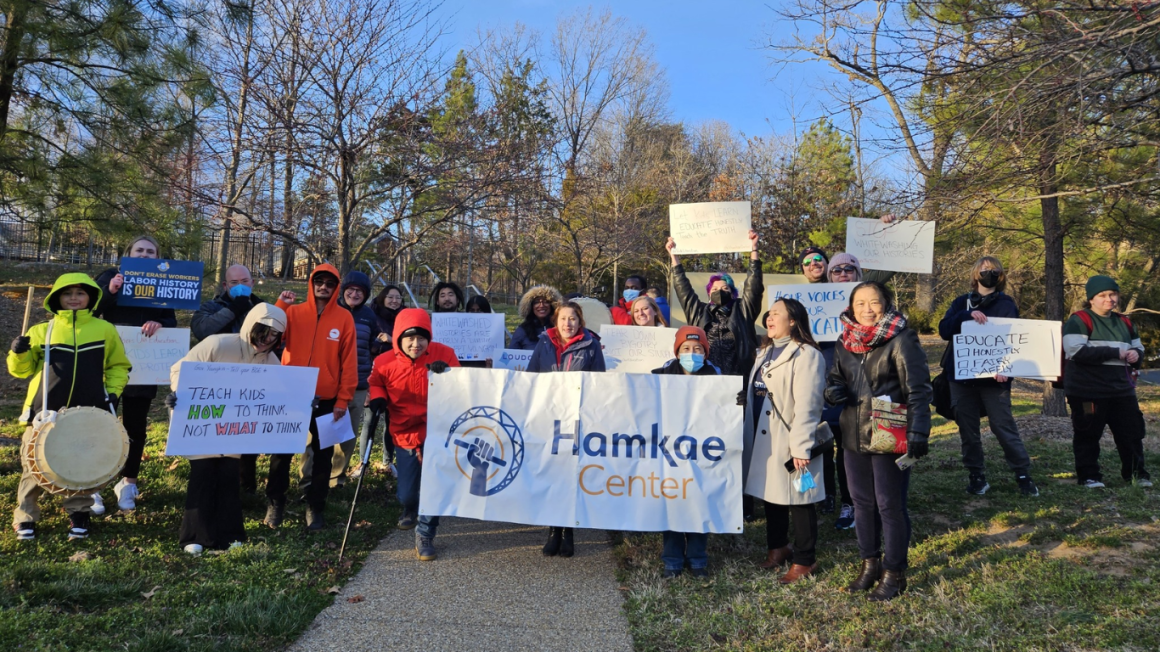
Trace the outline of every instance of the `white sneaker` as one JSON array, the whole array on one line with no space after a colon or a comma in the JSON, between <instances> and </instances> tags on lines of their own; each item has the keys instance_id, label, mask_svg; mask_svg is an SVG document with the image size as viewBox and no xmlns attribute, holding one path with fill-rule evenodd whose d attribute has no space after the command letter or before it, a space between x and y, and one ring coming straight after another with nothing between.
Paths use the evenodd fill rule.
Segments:
<instances>
[{"instance_id":1,"label":"white sneaker","mask_svg":"<svg viewBox=\"0 0 1160 652\"><path fill-rule=\"evenodd\" d=\"M139 493L137 485L129 483L123 478L115 485L114 490L118 498L118 506L121 511L130 511L136 508L135 500Z\"/></svg>"},{"instance_id":2,"label":"white sneaker","mask_svg":"<svg viewBox=\"0 0 1160 652\"><path fill-rule=\"evenodd\" d=\"M192 543L185 546L184 549L185 552L191 555L198 556L203 552L203 546L195 543Z\"/></svg>"},{"instance_id":3,"label":"white sneaker","mask_svg":"<svg viewBox=\"0 0 1160 652\"><path fill-rule=\"evenodd\" d=\"M1153 483L1150 479L1144 478L1137 478L1134 480L1134 484L1139 487L1144 488L1149 488L1153 487Z\"/></svg>"},{"instance_id":4,"label":"white sneaker","mask_svg":"<svg viewBox=\"0 0 1160 652\"><path fill-rule=\"evenodd\" d=\"M1105 484L1097 480L1089 479L1084 482L1082 486L1086 487L1090 489L1100 489L1105 488Z\"/></svg>"},{"instance_id":5,"label":"white sneaker","mask_svg":"<svg viewBox=\"0 0 1160 652\"><path fill-rule=\"evenodd\" d=\"M229 544L229 549L234 549L242 547L244 543L240 541L234 541Z\"/></svg>"},{"instance_id":6,"label":"white sneaker","mask_svg":"<svg viewBox=\"0 0 1160 652\"><path fill-rule=\"evenodd\" d=\"M394 463L390 463L392 464L389 464L389 471L392 476L396 478L398 477L398 473L396 465Z\"/></svg>"},{"instance_id":7,"label":"white sneaker","mask_svg":"<svg viewBox=\"0 0 1160 652\"><path fill-rule=\"evenodd\" d=\"M98 491L97 493L92 494L93 504L90 508L91 513L95 515L103 515L106 511L101 495Z\"/></svg>"}]
</instances>

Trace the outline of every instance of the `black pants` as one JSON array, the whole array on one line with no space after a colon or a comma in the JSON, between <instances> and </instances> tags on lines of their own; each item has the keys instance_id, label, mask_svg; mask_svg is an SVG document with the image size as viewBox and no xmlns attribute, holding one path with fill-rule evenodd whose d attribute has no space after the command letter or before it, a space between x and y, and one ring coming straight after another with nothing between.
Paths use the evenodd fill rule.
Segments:
<instances>
[{"instance_id":1,"label":"black pants","mask_svg":"<svg viewBox=\"0 0 1160 652\"><path fill-rule=\"evenodd\" d=\"M309 445L313 454L311 482L306 492L307 504L316 511L320 512L324 510L329 488L329 482L331 471L333 447L320 448L315 418L324 414L332 413L337 399L320 401L317 408L313 410L309 428L311 436ZM267 498L273 503L284 503L289 485L289 477L293 455L287 454L271 455L266 491Z\"/></svg>"},{"instance_id":2,"label":"black pants","mask_svg":"<svg viewBox=\"0 0 1160 652\"><path fill-rule=\"evenodd\" d=\"M844 451L841 445L842 435L840 427L836 423L829 423L834 436L835 449L828 449L823 451L823 478L827 497L840 496L840 505L854 505L851 497L845 475Z\"/></svg>"},{"instance_id":3,"label":"black pants","mask_svg":"<svg viewBox=\"0 0 1160 652\"><path fill-rule=\"evenodd\" d=\"M1151 479L1144 466L1143 440L1145 433L1145 422L1136 397L1131 396L1096 399L1068 396L1067 400L1070 407L1074 433L1073 442L1077 481L1081 484L1088 480L1102 480L1099 463L1100 442L1105 426L1110 428L1121 462L1121 477L1128 482L1134 478Z\"/></svg>"},{"instance_id":4,"label":"black pants","mask_svg":"<svg viewBox=\"0 0 1160 652\"><path fill-rule=\"evenodd\" d=\"M818 529L816 508L814 504L786 506L765 502L767 547L770 551L788 545L788 532L791 515L793 520L794 530L793 563L808 566L813 565L816 561L816 545Z\"/></svg>"},{"instance_id":5,"label":"black pants","mask_svg":"<svg viewBox=\"0 0 1160 652\"><path fill-rule=\"evenodd\" d=\"M136 479L139 473L147 436L148 415L153 398L149 397L125 396L120 400L120 407L123 425L128 435L130 442L128 456L122 471L122 476Z\"/></svg>"},{"instance_id":6,"label":"black pants","mask_svg":"<svg viewBox=\"0 0 1160 652\"><path fill-rule=\"evenodd\" d=\"M256 469L258 454L242 454L239 465L240 485L242 490L248 493L255 493L257 486Z\"/></svg>"},{"instance_id":7,"label":"black pants","mask_svg":"<svg viewBox=\"0 0 1160 652\"><path fill-rule=\"evenodd\" d=\"M190 460L190 472L184 514L179 534L180 546L196 543L207 549L227 549L232 542L244 542L246 538L239 488L239 459L220 456L216 458Z\"/></svg>"},{"instance_id":8,"label":"black pants","mask_svg":"<svg viewBox=\"0 0 1160 652\"><path fill-rule=\"evenodd\" d=\"M900 455L888 454L864 454L847 450L846 455L846 471L855 506L855 528L861 559L870 559L883 555L884 569L900 572L906 570L908 563L908 550L911 533L911 523L907 506L907 498L911 469L900 471L895 462Z\"/></svg>"}]
</instances>

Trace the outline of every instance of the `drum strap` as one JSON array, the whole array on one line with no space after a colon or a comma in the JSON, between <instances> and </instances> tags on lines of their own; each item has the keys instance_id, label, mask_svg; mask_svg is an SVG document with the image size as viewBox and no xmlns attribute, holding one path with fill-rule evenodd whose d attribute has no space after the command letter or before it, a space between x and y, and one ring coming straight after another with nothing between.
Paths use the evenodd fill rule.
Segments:
<instances>
[{"instance_id":1,"label":"drum strap","mask_svg":"<svg viewBox=\"0 0 1160 652\"><path fill-rule=\"evenodd\" d=\"M47 412L48 387L50 364L51 336L55 320L49 320L45 336L44 353L44 366L41 377L42 391L42 412Z\"/></svg>"}]
</instances>

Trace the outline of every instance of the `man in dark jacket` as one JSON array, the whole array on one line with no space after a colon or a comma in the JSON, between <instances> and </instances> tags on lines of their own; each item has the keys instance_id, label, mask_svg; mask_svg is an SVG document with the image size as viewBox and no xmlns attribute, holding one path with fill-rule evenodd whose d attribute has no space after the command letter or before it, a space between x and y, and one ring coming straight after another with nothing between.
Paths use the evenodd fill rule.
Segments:
<instances>
[{"instance_id":1,"label":"man in dark jacket","mask_svg":"<svg viewBox=\"0 0 1160 652\"><path fill-rule=\"evenodd\" d=\"M463 289L453 282L440 281L434 288L429 298L429 307L431 312L458 312L463 309L465 301L465 295Z\"/></svg>"},{"instance_id":2,"label":"man in dark jacket","mask_svg":"<svg viewBox=\"0 0 1160 652\"><path fill-rule=\"evenodd\" d=\"M192 317L191 326L191 334L200 341L212 335L239 333L246 316L252 307L264 301L252 293L253 281L250 271L244 265L233 265L227 269L221 290L214 299L203 303Z\"/></svg>"}]
</instances>

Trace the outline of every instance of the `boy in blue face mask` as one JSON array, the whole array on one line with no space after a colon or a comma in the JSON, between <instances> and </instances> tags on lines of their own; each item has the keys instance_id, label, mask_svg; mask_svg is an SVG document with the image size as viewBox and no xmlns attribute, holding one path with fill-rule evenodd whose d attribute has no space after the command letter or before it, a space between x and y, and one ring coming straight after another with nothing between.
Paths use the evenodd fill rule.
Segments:
<instances>
[{"instance_id":1,"label":"boy in blue face mask","mask_svg":"<svg viewBox=\"0 0 1160 652\"><path fill-rule=\"evenodd\" d=\"M674 578L680 575L687 563L694 577L703 578L708 576L707 566L708 562L707 549L708 534L703 532L686 533L682 532L666 531L663 535L663 550L662 557L665 567L663 577ZM707 359L709 344L705 331L699 327L686 325L677 330L674 346L675 358L669 361L662 367L651 372L655 374L715 375L721 374L720 370Z\"/></svg>"}]
</instances>

